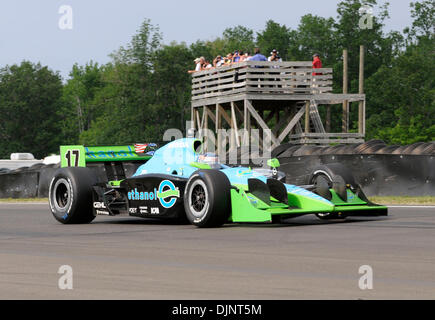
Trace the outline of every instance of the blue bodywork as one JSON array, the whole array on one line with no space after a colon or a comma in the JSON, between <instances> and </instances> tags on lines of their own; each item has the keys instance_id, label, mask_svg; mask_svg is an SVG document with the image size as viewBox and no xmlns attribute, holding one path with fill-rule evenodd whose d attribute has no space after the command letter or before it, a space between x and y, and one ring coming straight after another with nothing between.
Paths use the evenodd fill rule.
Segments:
<instances>
[{"instance_id":1,"label":"blue bodywork","mask_svg":"<svg viewBox=\"0 0 435 320\"><path fill-rule=\"evenodd\" d=\"M202 141L191 138L185 138L171 142L157 150L149 161L139 167L133 177L151 173L156 174L167 174L185 178L189 178L199 168L191 165L198 162L198 158L201 153L201 149ZM248 179L256 178L266 183L268 178L252 169L245 167L229 167L224 165L220 165L220 169L228 178L232 185L248 185ZM297 186L288 184L284 184L288 192L293 194L311 198L333 207L333 203L312 192Z\"/></svg>"}]
</instances>

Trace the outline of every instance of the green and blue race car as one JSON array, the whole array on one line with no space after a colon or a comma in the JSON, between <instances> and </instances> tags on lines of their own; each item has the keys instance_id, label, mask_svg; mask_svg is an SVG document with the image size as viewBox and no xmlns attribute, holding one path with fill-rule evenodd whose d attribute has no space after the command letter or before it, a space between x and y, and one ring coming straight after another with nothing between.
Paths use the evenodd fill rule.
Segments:
<instances>
[{"instance_id":1,"label":"green and blue race car","mask_svg":"<svg viewBox=\"0 0 435 320\"><path fill-rule=\"evenodd\" d=\"M151 150L154 144L146 145L139 154L134 146L102 147L61 146L61 168L55 172L49 188L49 201L51 212L56 219L64 224L89 223L98 215L118 216L123 215L147 218L176 219L189 222L198 227L217 227L227 223L277 223L285 219L313 213L322 219L336 219L351 216L387 216L387 208L370 202L347 169L339 164L318 167L312 172L307 185L300 186L284 183L285 175L278 171L279 163L278 159L270 159L267 163L270 168L230 167L220 163L215 155L202 152L202 141L194 138L186 138L173 141L156 150Z\"/></svg>"}]
</instances>

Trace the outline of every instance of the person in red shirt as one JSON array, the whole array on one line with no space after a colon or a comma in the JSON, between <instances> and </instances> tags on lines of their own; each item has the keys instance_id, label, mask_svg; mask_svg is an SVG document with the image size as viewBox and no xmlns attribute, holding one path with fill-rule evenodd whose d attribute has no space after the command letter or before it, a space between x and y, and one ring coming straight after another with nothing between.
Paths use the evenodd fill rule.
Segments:
<instances>
[{"instance_id":1,"label":"person in red shirt","mask_svg":"<svg viewBox=\"0 0 435 320\"><path fill-rule=\"evenodd\" d=\"M322 61L320 59L319 53L318 55L317 53L313 55L313 61L312 66L313 64L313 69L318 69L322 68ZM317 73L313 72L312 75L316 76L317 75L322 75L322 73Z\"/></svg>"}]
</instances>

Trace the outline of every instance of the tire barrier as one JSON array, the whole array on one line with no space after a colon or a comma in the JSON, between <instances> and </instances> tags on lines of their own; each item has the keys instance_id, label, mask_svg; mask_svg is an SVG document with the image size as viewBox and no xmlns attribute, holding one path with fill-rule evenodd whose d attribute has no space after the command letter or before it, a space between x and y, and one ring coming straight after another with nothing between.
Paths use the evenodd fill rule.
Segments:
<instances>
[{"instance_id":1,"label":"tire barrier","mask_svg":"<svg viewBox=\"0 0 435 320\"><path fill-rule=\"evenodd\" d=\"M0 198L36 198L38 195L38 189L39 171L28 171L20 171L9 173L0 174Z\"/></svg>"},{"instance_id":2,"label":"tire barrier","mask_svg":"<svg viewBox=\"0 0 435 320\"><path fill-rule=\"evenodd\" d=\"M23 167L13 170L4 168L0 168L0 198L12 198L16 199L23 198L48 198L49 186L56 170L60 167L59 164L43 165L45 164L40 163L27 167ZM95 163L90 166L96 174L100 183L106 177L104 165L103 163ZM131 176L134 174L141 163L131 162L124 162L124 170L127 177Z\"/></svg>"},{"instance_id":3,"label":"tire barrier","mask_svg":"<svg viewBox=\"0 0 435 320\"><path fill-rule=\"evenodd\" d=\"M356 181L364 188L364 192L370 196L376 195L383 196L398 196L403 195L414 196L435 195L435 142L424 143L420 142L407 146L400 146L396 145L388 146L381 140L373 140L357 145L346 145L328 146L294 145L290 143L283 144L272 150L272 157L279 158L281 165L280 170L286 174L286 182L299 185L308 184L307 180L315 167L326 164L335 163L340 163L346 166L352 171ZM43 198L48 197L48 189L54 173L60 165L45 165L38 163L28 167L24 167L13 170L0 167L0 198ZM91 164L99 181L105 177L104 164L100 163ZM127 161L124 165L125 176L130 177L140 164Z\"/></svg>"},{"instance_id":4,"label":"tire barrier","mask_svg":"<svg viewBox=\"0 0 435 320\"><path fill-rule=\"evenodd\" d=\"M342 145L331 147L305 146L290 146L284 151L282 147L276 156L281 164L280 171L286 173L287 183L296 184L309 184L307 180L313 169L318 166L334 163L341 163L351 170L357 183L361 185L365 193L369 196L435 196L435 143L418 143L408 146L386 146L382 141L374 140L357 146L350 146Z\"/></svg>"},{"instance_id":5,"label":"tire barrier","mask_svg":"<svg viewBox=\"0 0 435 320\"><path fill-rule=\"evenodd\" d=\"M380 154L387 155L385 154L406 155L435 155L435 142L430 142L426 143L422 142L418 142L408 146L390 145L391 146L386 145L384 141L380 140L371 140L364 143L356 145L317 146L315 145L296 145L289 143L283 144L275 148L272 152L272 157L286 157L297 156L320 155L346 155L369 154Z\"/></svg>"}]
</instances>

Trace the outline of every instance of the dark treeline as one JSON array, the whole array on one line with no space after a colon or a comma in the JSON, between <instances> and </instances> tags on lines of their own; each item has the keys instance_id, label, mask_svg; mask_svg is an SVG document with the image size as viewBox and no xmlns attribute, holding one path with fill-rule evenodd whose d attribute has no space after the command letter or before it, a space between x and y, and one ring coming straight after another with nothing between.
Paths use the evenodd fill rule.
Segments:
<instances>
[{"instance_id":1,"label":"dark treeline","mask_svg":"<svg viewBox=\"0 0 435 320\"><path fill-rule=\"evenodd\" d=\"M435 14L434 1L428 0L412 3L410 7L413 19L412 25L401 31L385 32L384 23L388 16L388 4L378 4L376 0L364 0L377 8L371 29L359 29L361 0L344 0L337 6L337 18L326 18L308 14L303 16L296 30L269 20L262 31L256 32L243 26L237 26L224 30L222 36L210 41L198 41L192 44L178 43L163 44L160 30L146 19L128 45L111 54L111 62L102 66L92 61L83 66L74 65L67 81L63 83L59 74L40 64L27 61L0 69L0 158L7 158L13 152L33 152L38 158L57 151L59 144L118 144L143 141L160 141L165 130L169 128L185 129L185 121L190 119L191 76L186 71L194 67L193 59L203 55L211 62L214 57L236 50L252 52L257 45L266 55L273 49L277 49L284 61L310 60L313 53L321 54L324 67L334 67L334 92L342 92L342 53L345 48L349 50L349 88L352 93L358 92L359 45L364 45L366 49L365 78L365 91L367 95L367 139L378 138L394 144L409 144L414 142L435 140L435 91L434 87L435 61L434 24ZM338 133L341 129L341 108L334 108L332 128ZM357 119L357 108L351 108L351 120L354 126Z\"/></svg>"}]
</instances>

